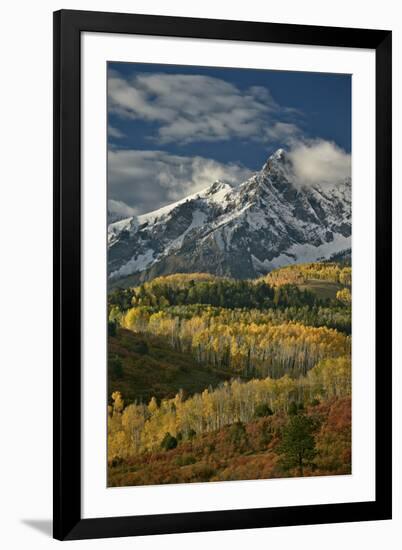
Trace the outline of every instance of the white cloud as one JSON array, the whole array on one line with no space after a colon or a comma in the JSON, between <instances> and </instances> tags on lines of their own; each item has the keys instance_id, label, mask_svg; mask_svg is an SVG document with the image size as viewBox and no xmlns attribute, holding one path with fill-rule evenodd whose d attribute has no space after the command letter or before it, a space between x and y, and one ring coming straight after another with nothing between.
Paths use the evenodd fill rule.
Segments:
<instances>
[{"instance_id":1,"label":"white cloud","mask_svg":"<svg viewBox=\"0 0 402 550\"><path fill-rule=\"evenodd\" d=\"M299 128L295 124L291 123L280 122L276 122L271 126L267 130L267 134L271 139L273 141L277 141L287 143L295 140L300 133Z\"/></svg>"},{"instance_id":2,"label":"white cloud","mask_svg":"<svg viewBox=\"0 0 402 550\"><path fill-rule=\"evenodd\" d=\"M303 185L318 183L325 184L332 184L351 176L351 155L339 147L334 143L319 139L305 142L293 142L293 143L288 155L292 163L296 181Z\"/></svg>"},{"instance_id":3,"label":"white cloud","mask_svg":"<svg viewBox=\"0 0 402 550\"><path fill-rule=\"evenodd\" d=\"M109 199L107 207L108 211L108 216L109 220L114 220L126 218L130 217L136 214L136 210L128 205L122 201L118 200Z\"/></svg>"},{"instance_id":4,"label":"white cloud","mask_svg":"<svg viewBox=\"0 0 402 550\"><path fill-rule=\"evenodd\" d=\"M218 179L236 185L251 177L252 171L238 163L224 163L199 156L184 156L170 154L164 151L110 149L108 153L108 169L109 195L108 208L110 216L121 218L148 212L206 188ZM289 177L297 185L304 186L317 183L330 185L351 176L351 156L332 142L317 139L312 141L293 141L287 155L291 163Z\"/></svg>"},{"instance_id":5,"label":"white cloud","mask_svg":"<svg viewBox=\"0 0 402 550\"><path fill-rule=\"evenodd\" d=\"M125 137L125 135L122 131L117 128L116 128L109 124L108 127L108 136L114 138L120 139L124 137Z\"/></svg>"},{"instance_id":6,"label":"white cloud","mask_svg":"<svg viewBox=\"0 0 402 550\"><path fill-rule=\"evenodd\" d=\"M202 75L164 74L139 74L127 80L115 72L109 72L108 87L110 112L125 118L140 119L156 123L158 127L154 137L159 143L209 141L227 140L232 138L249 139L267 142L280 138L290 138L298 133L298 127L289 121L290 117L294 118L296 111L279 106L272 97L268 89L258 86L253 86L243 91L234 85L221 79Z\"/></svg>"},{"instance_id":7,"label":"white cloud","mask_svg":"<svg viewBox=\"0 0 402 550\"><path fill-rule=\"evenodd\" d=\"M206 188L218 179L235 185L247 179L252 173L249 169L237 163L222 163L215 160L197 156L186 156L172 155L162 151L118 150L114 149L108 151L108 169L109 197L112 201L121 203L134 210L136 214L144 213L158 208Z\"/></svg>"}]
</instances>

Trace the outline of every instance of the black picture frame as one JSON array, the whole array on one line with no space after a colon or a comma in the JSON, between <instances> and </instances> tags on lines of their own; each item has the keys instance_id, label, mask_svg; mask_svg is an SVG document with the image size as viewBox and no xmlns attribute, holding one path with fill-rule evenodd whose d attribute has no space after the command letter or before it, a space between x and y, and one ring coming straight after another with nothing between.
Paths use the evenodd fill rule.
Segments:
<instances>
[{"instance_id":1,"label":"black picture frame","mask_svg":"<svg viewBox=\"0 0 402 550\"><path fill-rule=\"evenodd\" d=\"M54 528L54 537L63 540L236 529L390 519L392 511L391 404L391 252L392 245L391 220L391 148L392 130L391 107L391 31L173 17L62 10L54 13ZM376 471L376 497L374 501L346 503L138 516L82 519L81 510L81 209L80 173L81 169L81 106L81 57L80 39L83 32L131 34L339 47L374 49L376 57L376 387L375 393L376 417L375 467Z\"/></svg>"}]
</instances>

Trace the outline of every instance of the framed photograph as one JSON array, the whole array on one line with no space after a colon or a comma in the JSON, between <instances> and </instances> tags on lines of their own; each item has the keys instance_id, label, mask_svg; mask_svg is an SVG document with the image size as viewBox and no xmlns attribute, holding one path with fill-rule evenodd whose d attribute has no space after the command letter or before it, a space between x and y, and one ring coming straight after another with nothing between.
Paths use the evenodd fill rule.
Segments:
<instances>
[{"instance_id":1,"label":"framed photograph","mask_svg":"<svg viewBox=\"0 0 402 550\"><path fill-rule=\"evenodd\" d=\"M54 17L54 537L62 540L389 519L391 514L391 31L370 30L61 10Z\"/></svg>"}]
</instances>

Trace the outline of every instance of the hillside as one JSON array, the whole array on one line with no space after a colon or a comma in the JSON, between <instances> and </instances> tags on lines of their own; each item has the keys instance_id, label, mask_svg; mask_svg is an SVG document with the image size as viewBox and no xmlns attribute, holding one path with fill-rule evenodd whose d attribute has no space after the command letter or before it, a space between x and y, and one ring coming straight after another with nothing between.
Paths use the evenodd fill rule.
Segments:
<instances>
[{"instance_id":1,"label":"hillside","mask_svg":"<svg viewBox=\"0 0 402 550\"><path fill-rule=\"evenodd\" d=\"M108 355L109 359L108 380L108 393L109 397L115 391L120 391L125 397L126 402L130 403L134 401L148 403L152 396L159 400L163 398L172 398L182 389L187 396L200 391L209 386L214 387L232 376L229 372L200 365L190 353L180 352L173 349L167 344L165 339L150 335L140 335L128 330L119 328L115 335L109 337Z\"/></svg>"},{"instance_id":2,"label":"hillside","mask_svg":"<svg viewBox=\"0 0 402 550\"><path fill-rule=\"evenodd\" d=\"M298 285L300 290L306 290L315 294L319 299L324 300L328 299L332 300L336 299L337 292L344 287L339 283L328 281L317 280L313 279L309 279L303 284Z\"/></svg>"},{"instance_id":3,"label":"hillside","mask_svg":"<svg viewBox=\"0 0 402 550\"><path fill-rule=\"evenodd\" d=\"M337 475L350 473L351 317L351 268L342 262L315 262L280 268L258 279L242 280L202 273L168 274L126 289L118 288L109 293L108 432L108 485L114 486L249 479L313 475Z\"/></svg>"},{"instance_id":4,"label":"hillside","mask_svg":"<svg viewBox=\"0 0 402 550\"><path fill-rule=\"evenodd\" d=\"M267 283L276 286L280 286L288 284L294 284L301 290L306 290L315 294L319 299L324 300L328 299L332 300L336 299L337 292L341 290L345 287L351 288L351 270L350 263L347 263L343 257L339 262L335 261L317 262L294 265L290 265L274 270L263 278Z\"/></svg>"},{"instance_id":5,"label":"hillside","mask_svg":"<svg viewBox=\"0 0 402 550\"><path fill-rule=\"evenodd\" d=\"M108 471L108 486L152 485L171 483L261 479L297 476L301 474L296 467L289 467L283 459L280 449L283 432L292 417L281 412L271 416L258 418L245 425L237 424L188 440L180 440L177 446L169 450L142 454L125 459L111 461ZM350 474L351 441L350 420L351 410L350 397L338 400L334 399L323 404L310 405L306 411L307 418L311 418L315 427L314 439L317 451L315 456L304 469L303 474L309 476Z\"/></svg>"}]
</instances>

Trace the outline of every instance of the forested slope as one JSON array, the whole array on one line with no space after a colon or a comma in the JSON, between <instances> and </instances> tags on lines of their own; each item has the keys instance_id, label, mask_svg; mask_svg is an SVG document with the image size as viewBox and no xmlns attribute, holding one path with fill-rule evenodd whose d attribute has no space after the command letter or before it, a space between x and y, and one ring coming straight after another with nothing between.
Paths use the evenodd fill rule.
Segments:
<instances>
[{"instance_id":1,"label":"forested slope","mask_svg":"<svg viewBox=\"0 0 402 550\"><path fill-rule=\"evenodd\" d=\"M286 475L321 475L327 473L348 473L350 469L351 317L351 267L334 262L299 265L281 269L257 280L238 280L206 274L178 274L160 277L137 287L113 290L109 295L109 408L108 435L109 481L111 485L254 478L258 469L267 477ZM306 447L301 456L297 445Z\"/></svg>"}]
</instances>

